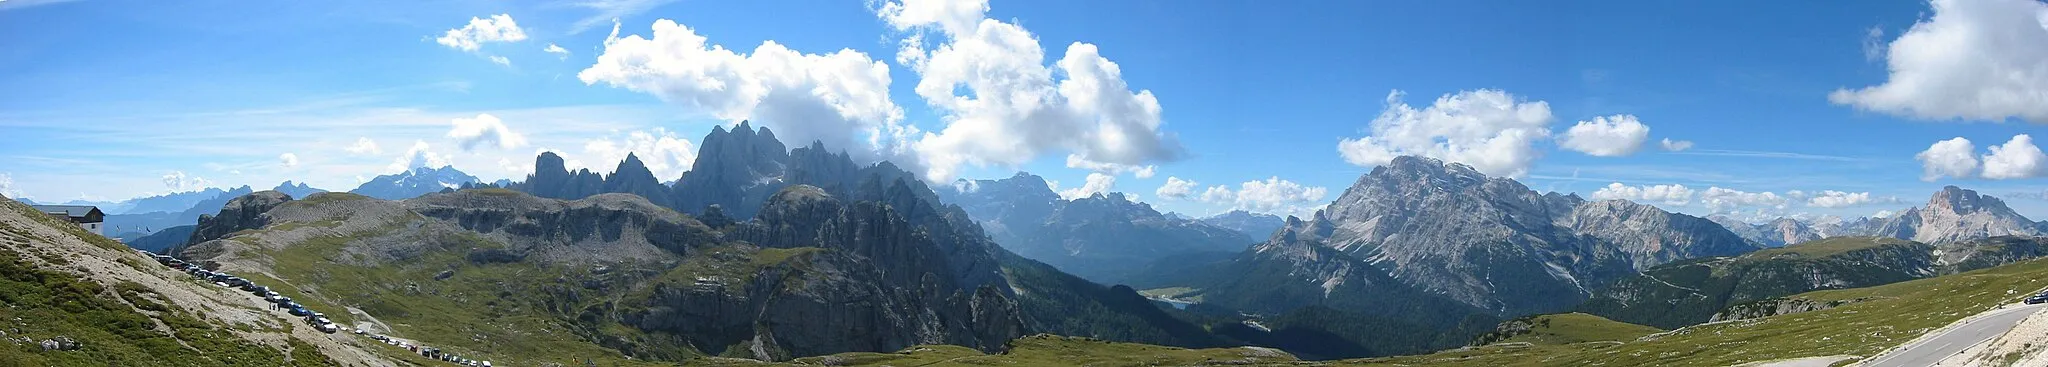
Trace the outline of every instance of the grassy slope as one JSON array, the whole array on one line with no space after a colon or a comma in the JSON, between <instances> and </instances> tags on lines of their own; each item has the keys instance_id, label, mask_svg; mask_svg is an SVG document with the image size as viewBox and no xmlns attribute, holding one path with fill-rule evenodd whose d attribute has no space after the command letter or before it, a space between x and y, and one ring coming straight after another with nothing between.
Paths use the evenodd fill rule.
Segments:
<instances>
[{"instance_id":1,"label":"grassy slope","mask_svg":"<svg viewBox=\"0 0 2048 367\"><path fill-rule=\"evenodd\" d=\"M339 306L356 307L392 328L392 335L416 340L465 356L507 363L573 362L589 360L623 361L622 354L585 341L562 318L547 312L542 307L548 285L569 286L542 279L563 279L570 270L522 264L473 264L462 257L469 248L496 248L498 244L471 236L463 243L401 263L372 268L332 265L347 243L361 238L342 235L318 237L294 245L287 251L266 251L263 255L274 260L273 271L285 279L271 279L258 273L244 276L273 288L314 310L322 311L339 323L354 325L358 320ZM433 280L443 270L454 270L452 278Z\"/></svg>"},{"instance_id":2,"label":"grassy slope","mask_svg":"<svg viewBox=\"0 0 2048 367\"><path fill-rule=\"evenodd\" d=\"M1040 334L1010 341L1011 350L1001 354L984 354L969 348L945 345L912 347L896 353L849 353L797 359L791 365L884 366L947 366L970 365L1051 366L1180 366L1201 364L1205 362L1232 361L1258 365L1286 364L1296 361L1293 357L1277 351L1261 348L1232 348L1188 349L1129 343L1111 342L1088 338L1068 337ZM780 365L747 360L721 359L704 359L687 363L693 366L733 366Z\"/></svg>"},{"instance_id":3,"label":"grassy slope","mask_svg":"<svg viewBox=\"0 0 2048 367\"><path fill-rule=\"evenodd\" d=\"M1885 284L1914 279L1917 275L1894 265L1870 262L1864 259L1894 257L1919 245L1905 240L1865 237L1842 237L1807 242L1779 248L1761 250L1733 258L1714 258L1672 263L1646 270L1639 276L1626 279L1611 286L1631 290L1638 301L1626 302L1606 297L1598 297L1578 306L1576 310L1627 322L1665 328L1674 328L1706 322L1714 314L1732 305L1815 290L1810 275L1822 274L1853 287Z\"/></svg>"},{"instance_id":4,"label":"grassy slope","mask_svg":"<svg viewBox=\"0 0 2048 367\"><path fill-rule=\"evenodd\" d=\"M1589 342L1624 342L1633 341L1643 336L1664 331L1653 327L1615 321L1593 315L1581 313L1535 315L1526 320L1531 326L1528 332L1512 336L1495 343L1510 343L1523 342L1540 345L1553 345Z\"/></svg>"},{"instance_id":5,"label":"grassy slope","mask_svg":"<svg viewBox=\"0 0 2048 367\"><path fill-rule=\"evenodd\" d=\"M763 249L746 246L727 246L704 249L703 253L665 271L646 270L660 267L622 265L601 276L588 269L521 263L474 264L463 256L472 249L501 248L500 244L463 232L452 233L458 240L408 261L371 268L332 265L350 241L377 240L345 235L318 237L292 245L288 251L265 251L261 256L275 260L273 267L283 281L256 274L247 277L268 285L315 310L325 312L337 322L352 325L359 321L339 306L356 307L392 328L392 335L417 340L461 355L492 359L502 364L579 363L586 361L621 365L657 364L629 359L611 346L633 349L638 357L677 360L699 357L699 348L671 336L649 334L611 321L598 313L612 313L648 297L643 292L656 284L689 285L702 276L744 282L762 268L806 261L804 255L820 250L815 248ZM596 290L585 288L582 281L601 278L621 280L607 284L640 284L645 288ZM338 223L283 223L271 230L290 230L305 226L333 226ZM446 279L434 280L443 271L454 272Z\"/></svg>"},{"instance_id":6,"label":"grassy slope","mask_svg":"<svg viewBox=\"0 0 2048 367\"><path fill-rule=\"evenodd\" d=\"M134 283L122 283L109 287L51 267L69 263L58 255L51 255L36 247L51 242L27 230L0 223L0 306L0 326L5 326L5 338L25 338L38 341L67 336L83 345L77 351L43 352L37 343L0 342L0 366L85 366L130 365L226 366L237 365L335 365L308 345L289 338L288 348L282 350L249 342L236 336L234 330L207 323L182 306L167 303L152 290ZM88 234L67 223L57 222L11 200L0 198L0 206L71 234L95 246L127 252L126 247L103 237ZM29 256L41 257L41 262L31 260Z\"/></svg>"},{"instance_id":7,"label":"grassy slope","mask_svg":"<svg viewBox=\"0 0 2048 367\"><path fill-rule=\"evenodd\" d=\"M1807 258L1821 258L1858 250L1874 248L1886 245L1899 245L1910 244L1910 241L1883 237L1837 237L1801 243L1783 247L1760 250L1740 256L1741 259L1766 259L1789 255Z\"/></svg>"},{"instance_id":8,"label":"grassy slope","mask_svg":"<svg viewBox=\"0 0 2048 367\"><path fill-rule=\"evenodd\" d=\"M2006 291L2018 291L2018 296L2048 286L2048 259L2039 259L1976 271L1865 288L1819 291L1792 296L1819 301L1869 299L1826 310L1697 326L1677 330L1649 340L1618 344L1596 343L1519 347L1493 346L1443 352L1427 355L1345 361L1340 365L1537 366L1622 365L1695 366L1724 366L1748 362L1830 355L1869 356L1957 320L2018 300Z\"/></svg>"}]
</instances>

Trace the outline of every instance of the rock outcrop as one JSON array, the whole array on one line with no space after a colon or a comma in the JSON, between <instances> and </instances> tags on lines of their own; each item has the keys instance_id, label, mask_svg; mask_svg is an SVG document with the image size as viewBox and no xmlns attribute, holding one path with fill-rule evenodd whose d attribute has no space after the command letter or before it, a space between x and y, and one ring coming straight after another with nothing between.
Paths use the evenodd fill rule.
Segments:
<instances>
[{"instance_id":1,"label":"rock outcrop","mask_svg":"<svg viewBox=\"0 0 2048 367\"><path fill-rule=\"evenodd\" d=\"M229 201L219 210L218 215L207 215L201 216L189 239L185 241L185 245L201 243L223 238L238 231L261 228L269 224L268 211L294 199L290 196L276 191L262 191L235 198ZM169 251L173 254L181 254L186 246L173 246Z\"/></svg>"}]
</instances>

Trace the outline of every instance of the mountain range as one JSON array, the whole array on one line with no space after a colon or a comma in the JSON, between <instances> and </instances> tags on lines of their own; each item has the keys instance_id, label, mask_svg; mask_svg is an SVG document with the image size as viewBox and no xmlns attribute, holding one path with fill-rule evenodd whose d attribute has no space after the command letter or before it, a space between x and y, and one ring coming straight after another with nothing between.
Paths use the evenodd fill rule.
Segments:
<instances>
[{"instance_id":1,"label":"mountain range","mask_svg":"<svg viewBox=\"0 0 2048 367\"><path fill-rule=\"evenodd\" d=\"M581 339L635 358L669 360L712 354L768 360L853 351L892 351L919 344L952 344L997 352L1011 339L1036 331L1172 345L1207 346L1225 343L1203 329L1167 314L1129 288L1100 286L1002 249L958 206L944 205L921 180L889 163L860 166L815 144L770 158L714 154L726 146L781 146L769 134L742 127L712 132L696 165L708 169L760 163L780 170L735 170L728 176L686 175L672 191L664 191L635 157L607 177L567 173L556 155L537 156L535 175L508 188L457 189L394 202L350 193L322 193L299 200L271 190L238 197L199 223L185 246L171 250L186 258L240 273L274 274L279 281L322 291L294 295L315 304L361 308L369 315L349 319L416 335L431 334L426 318L476 321L484 340L503 340L541 330L558 338ZM661 196L714 199L693 216L648 199ZM717 196L706 193L750 193L773 186L766 198ZM489 348L466 335L437 343ZM573 320L535 326L514 320ZM456 310L440 304L485 305Z\"/></svg>"},{"instance_id":2,"label":"mountain range","mask_svg":"<svg viewBox=\"0 0 2048 367\"><path fill-rule=\"evenodd\" d=\"M1041 177L1021 172L1011 177L998 180L962 180L937 190L941 201L961 206L969 216L982 226L994 241L1022 256L1050 264L1064 271L1103 283L1130 283L1135 272L1156 261L1204 253L1224 254L1242 251L1255 241L1241 232L1200 221L1169 216L1144 203L1132 201L1122 193L1098 194L1070 200L1062 199Z\"/></svg>"},{"instance_id":3,"label":"mountain range","mask_svg":"<svg viewBox=\"0 0 2048 367\"><path fill-rule=\"evenodd\" d=\"M1303 219L1235 211L1198 219L1161 211L1118 192L1064 199L1041 177L1022 172L1000 180L963 180L935 188L890 162L862 164L817 142L789 149L770 130L743 123L707 134L691 170L667 183L631 153L608 174L568 169L562 156L542 152L525 180L484 183L451 167L416 169L375 178L348 193L330 193L288 181L271 190L227 189L182 211L153 213L190 224L130 239L130 246L172 252L215 268L273 277L309 304L359 311L344 318L356 325L429 337L474 350L509 350L489 339L577 345L563 355L618 355L659 361L719 355L775 361L846 352L889 352L924 344L947 344L1000 353L1012 339L1039 332L1188 347L1251 345L1276 347L1310 360L1419 353L1466 344L1511 318L1569 310L1670 329L1721 317L1733 307L1812 290L1879 285L2000 265L2041 256L2041 225L2013 212L1997 198L1950 186L1924 204L1883 218L1743 222L1722 216L1701 218L1622 200L1589 201L1574 195L1537 192L1512 179L1486 176L1466 165L1402 156L1363 175L1326 207ZM454 322L484 326L461 338L424 325ZM128 205L168 205L187 196L165 196Z\"/></svg>"},{"instance_id":4,"label":"mountain range","mask_svg":"<svg viewBox=\"0 0 2048 367\"><path fill-rule=\"evenodd\" d=\"M1946 186L1934 194L1922 205L1904 209L1886 217L1868 217L1845 220L1838 218L1823 218L1804 220L1789 218L1779 218L1763 223L1750 223L1717 214L1708 218L1755 244L1765 247L1775 247L1832 237L1867 236L1886 237L1932 244L1971 241L2001 236L2040 236L2048 233L2048 222L2036 222L2012 210L1999 198L1954 186Z\"/></svg>"}]
</instances>

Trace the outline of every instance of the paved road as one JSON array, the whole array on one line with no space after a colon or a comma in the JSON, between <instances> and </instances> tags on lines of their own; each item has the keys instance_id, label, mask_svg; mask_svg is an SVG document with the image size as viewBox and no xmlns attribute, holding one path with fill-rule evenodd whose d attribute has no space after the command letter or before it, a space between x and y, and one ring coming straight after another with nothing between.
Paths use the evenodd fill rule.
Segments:
<instances>
[{"instance_id":1,"label":"paved road","mask_svg":"<svg viewBox=\"0 0 2048 367\"><path fill-rule=\"evenodd\" d=\"M1873 367L1916 367L1932 365L1971 346L1998 336L2010 330L2025 319L2048 304L2015 307L1989 312L1982 317L1950 329L1939 335L1882 356L1865 365Z\"/></svg>"}]
</instances>

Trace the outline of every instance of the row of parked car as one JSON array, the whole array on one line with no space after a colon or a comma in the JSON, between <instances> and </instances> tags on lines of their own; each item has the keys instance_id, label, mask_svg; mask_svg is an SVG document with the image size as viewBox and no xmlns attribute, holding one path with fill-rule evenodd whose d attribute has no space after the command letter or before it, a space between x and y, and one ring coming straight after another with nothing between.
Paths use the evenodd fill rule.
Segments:
<instances>
[{"instance_id":1,"label":"row of parked car","mask_svg":"<svg viewBox=\"0 0 2048 367\"><path fill-rule=\"evenodd\" d=\"M478 367L492 367L492 361L479 361L470 359L440 350L436 348L414 345L408 342L378 334L372 334L369 338L417 353L424 357L454 363L465 366ZM358 334L364 333L358 329Z\"/></svg>"},{"instance_id":2,"label":"row of parked car","mask_svg":"<svg viewBox=\"0 0 2048 367\"><path fill-rule=\"evenodd\" d=\"M2048 291L2044 291L2042 292L2024 299L2024 304L2035 304L2048 303Z\"/></svg>"},{"instance_id":3,"label":"row of parked car","mask_svg":"<svg viewBox=\"0 0 2048 367\"><path fill-rule=\"evenodd\" d=\"M156 254L148 254L162 265L184 271L203 280L211 281L218 286L236 288L263 298L274 309L283 310L292 315L302 317L309 325L322 332L332 334L338 332L342 329L318 313L310 310L289 298L278 293L265 286L259 285L246 279L227 273L208 270L201 266L168 255Z\"/></svg>"},{"instance_id":4,"label":"row of parked car","mask_svg":"<svg viewBox=\"0 0 2048 367\"><path fill-rule=\"evenodd\" d=\"M167 255L151 253L147 251L137 250L145 255L150 256L162 265L186 272L203 280L210 281L221 287L237 288L262 298L273 310L283 310L291 315L301 317L307 324L324 333L332 334L345 331L417 353L425 357L470 367L492 367L492 362L474 360L441 351L437 348L419 346L380 334L373 334L361 329L350 330L334 323L322 313L308 309L289 297L280 294L267 287L228 273L208 270L201 266Z\"/></svg>"}]
</instances>

